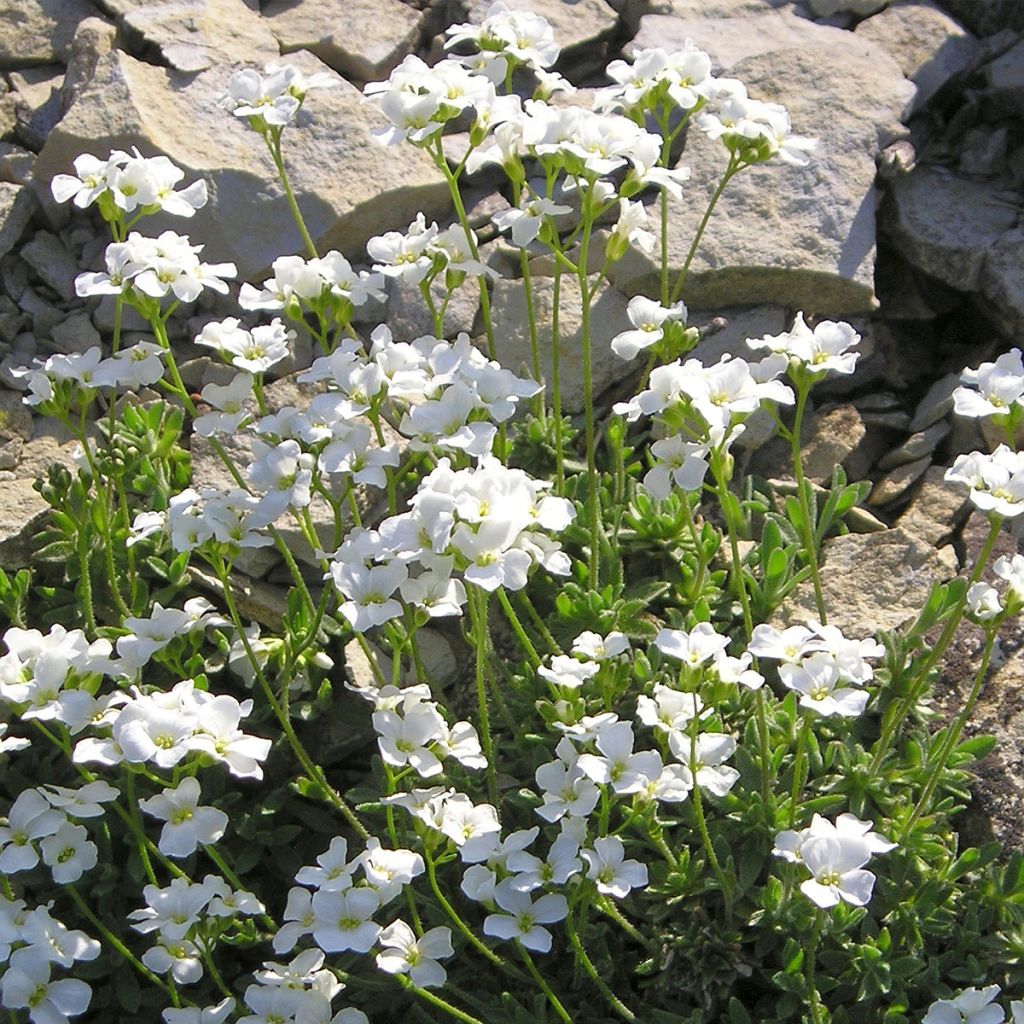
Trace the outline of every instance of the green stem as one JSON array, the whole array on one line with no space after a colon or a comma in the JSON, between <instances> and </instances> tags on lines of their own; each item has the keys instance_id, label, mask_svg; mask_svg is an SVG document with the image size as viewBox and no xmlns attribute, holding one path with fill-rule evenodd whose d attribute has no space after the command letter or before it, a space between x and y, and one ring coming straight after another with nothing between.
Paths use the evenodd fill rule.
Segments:
<instances>
[{"instance_id":1,"label":"green stem","mask_svg":"<svg viewBox=\"0 0 1024 1024\"><path fill-rule=\"evenodd\" d=\"M595 985L615 1012L629 1022L633 1022L637 1019L635 1015L614 993L600 975L587 953L577 933L570 914L566 919L566 928L569 939L578 960Z\"/></svg>"},{"instance_id":2,"label":"green stem","mask_svg":"<svg viewBox=\"0 0 1024 1024\"><path fill-rule=\"evenodd\" d=\"M427 870L429 885L437 901L449 918L473 947L495 966L506 967L505 961L484 944L472 931L445 896L438 883L436 872L436 866L429 850L424 849L424 860Z\"/></svg>"},{"instance_id":3,"label":"green stem","mask_svg":"<svg viewBox=\"0 0 1024 1024\"><path fill-rule=\"evenodd\" d=\"M618 909L612 900L599 896L595 902L598 909L618 924L620 928L636 942L646 947L651 945L643 935Z\"/></svg>"},{"instance_id":4,"label":"green stem","mask_svg":"<svg viewBox=\"0 0 1024 1024\"><path fill-rule=\"evenodd\" d=\"M555 450L555 489L558 494L564 496L564 484L565 480L564 461L565 457L560 384L560 302L562 269L561 264L556 261L552 285L551 340L551 357L552 361L551 388L552 414L554 418Z\"/></svg>"},{"instance_id":5,"label":"green stem","mask_svg":"<svg viewBox=\"0 0 1024 1024\"><path fill-rule=\"evenodd\" d=\"M531 976L544 994L558 1017L566 1024L573 1024L572 1019L547 982L540 973L529 953L517 938L516 944Z\"/></svg>"},{"instance_id":6,"label":"green stem","mask_svg":"<svg viewBox=\"0 0 1024 1024\"><path fill-rule=\"evenodd\" d=\"M670 302L675 303L680 299L687 275L701 239L718 201L729 181L739 171L739 165L735 156L731 155L724 174L713 194L697 229L679 275L670 296Z\"/></svg>"},{"instance_id":7,"label":"green stem","mask_svg":"<svg viewBox=\"0 0 1024 1024\"><path fill-rule=\"evenodd\" d=\"M526 249L520 249L520 262L529 329L534 380L539 384L544 384L541 364L537 322L528 255ZM544 391L540 390L535 398L536 416L543 422L545 415Z\"/></svg>"},{"instance_id":8,"label":"green stem","mask_svg":"<svg viewBox=\"0 0 1024 1024\"><path fill-rule=\"evenodd\" d=\"M245 885L213 845L204 845L203 849L233 889L237 891L245 891ZM276 931L279 925L268 914L261 914L260 918L266 928L270 931Z\"/></svg>"},{"instance_id":9,"label":"green stem","mask_svg":"<svg viewBox=\"0 0 1024 1024\"><path fill-rule=\"evenodd\" d=\"M904 844L921 815L930 804L948 760L959 739L963 728L972 712L987 674L996 641L998 637L998 627L990 627L980 665L976 674L968 697L960 713L947 730L934 765L916 806L903 832L900 843Z\"/></svg>"},{"instance_id":10,"label":"green stem","mask_svg":"<svg viewBox=\"0 0 1024 1024\"><path fill-rule=\"evenodd\" d=\"M732 559L731 576L734 590L740 602L747 640L751 637L753 630L753 619L743 574L743 569L739 549L739 526L734 520L732 503L722 464L723 454L718 450L711 452L711 467L722 510L725 518Z\"/></svg>"},{"instance_id":11,"label":"green stem","mask_svg":"<svg viewBox=\"0 0 1024 1024\"><path fill-rule=\"evenodd\" d=\"M583 205L583 228L581 236L577 278L579 283L581 303L581 332L584 412L587 468L587 500L590 540L588 585L595 591L599 589L600 544L599 535L599 493L600 481L597 473L595 431L593 403L593 384L590 322L591 316L591 293L588 276L589 248L593 223L593 192L588 188L585 194Z\"/></svg>"},{"instance_id":12,"label":"green stem","mask_svg":"<svg viewBox=\"0 0 1024 1024\"><path fill-rule=\"evenodd\" d=\"M232 593L226 567L221 559L216 559L214 567L223 588L226 607L239 636L256 678L283 730L296 757L311 780L319 785L329 800L348 822L355 832L364 840L370 839L370 834L349 805L327 780L322 769L313 761L295 732L288 713L280 704L245 633Z\"/></svg>"},{"instance_id":13,"label":"green stem","mask_svg":"<svg viewBox=\"0 0 1024 1024\"><path fill-rule=\"evenodd\" d=\"M461 1010L428 990L417 986L403 976L397 975L399 979L407 990L412 991L415 995L447 1013L464 1024L484 1024L479 1019Z\"/></svg>"},{"instance_id":14,"label":"green stem","mask_svg":"<svg viewBox=\"0 0 1024 1024\"><path fill-rule=\"evenodd\" d=\"M525 609L532 624L544 641L551 654L558 654L562 650L544 622L525 589L516 592L517 599Z\"/></svg>"},{"instance_id":15,"label":"green stem","mask_svg":"<svg viewBox=\"0 0 1024 1024\"><path fill-rule=\"evenodd\" d=\"M810 727L810 715L804 712L797 740L797 746L794 764L789 815L789 826L792 830L795 826L800 795L803 785L803 775L807 744Z\"/></svg>"},{"instance_id":16,"label":"green stem","mask_svg":"<svg viewBox=\"0 0 1024 1024\"><path fill-rule=\"evenodd\" d=\"M824 920L824 912L819 909L815 915L815 924L806 951L806 979L810 1004L810 1008L813 1024L824 1024L822 1013L822 1008L816 986L816 955Z\"/></svg>"},{"instance_id":17,"label":"green stem","mask_svg":"<svg viewBox=\"0 0 1024 1024\"><path fill-rule=\"evenodd\" d=\"M108 927L101 921L91 909L73 884L65 884L64 888L68 893L80 911L107 944L116 951L139 973L148 981L157 986L169 995L173 996L171 988L157 975L146 967Z\"/></svg>"},{"instance_id":18,"label":"green stem","mask_svg":"<svg viewBox=\"0 0 1024 1024\"><path fill-rule=\"evenodd\" d=\"M475 650L475 682L480 723L480 734L483 752L487 762L487 782L489 799L497 812L499 806L493 743L490 728L488 702L486 687L486 667L488 647L487 613L488 593L473 586L469 592L469 605Z\"/></svg>"},{"instance_id":19,"label":"green stem","mask_svg":"<svg viewBox=\"0 0 1024 1024\"><path fill-rule=\"evenodd\" d=\"M896 711L886 719L868 771L873 776L879 768L898 728L906 716L919 700L927 685L930 673L944 654L962 619L970 586L978 581L987 565L1002 525L1003 517L992 515L989 535L979 555L973 571L962 596L952 612L937 642L925 658L915 680L909 684L908 692Z\"/></svg>"},{"instance_id":20,"label":"green stem","mask_svg":"<svg viewBox=\"0 0 1024 1024\"><path fill-rule=\"evenodd\" d=\"M810 388L805 384L800 384L798 391L794 423L791 435L791 448L802 522L802 530L808 563L810 568L819 620L822 625L827 624L827 615L821 580L815 531L811 521L810 504L806 490L802 463L801 442L803 420Z\"/></svg>"},{"instance_id":21,"label":"green stem","mask_svg":"<svg viewBox=\"0 0 1024 1024\"><path fill-rule=\"evenodd\" d=\"M506 617L529 660L532 668L536 669L541 665L542 661L535 648L528 636L503 587L499 587L496 592L500 603Z\"/></svg>"},{"instance_id":22,"label":"green stem","mask_svg":"<svg viewBox=\"0 0 1024 1024\"><path fill-rule=\"evenodd\" d=\"M691 721L690 740L690 771L692 782L692 797L695 815L705 851L709 862L722 890L727 916L731 914L732 902L732 890L714 850L707 826L703 808L703 801L698 783L696 766L698 762L697 752L700 716L695 714Z\"/></svg>"},{"instance_id":23,"label":"green stem","mask_svg":"<svg viewBox=\"0 0 1024 1024\"><path fill-rule=\"evenodd\" d=\"M265 138L273 160L287 200L291 214L297 226L309 257L314 259L318 257L318 252L316 246L309 233L296 200L284 163L281 148L281 141L282 129L270 130Z\"/></svg>"}]
</instances>

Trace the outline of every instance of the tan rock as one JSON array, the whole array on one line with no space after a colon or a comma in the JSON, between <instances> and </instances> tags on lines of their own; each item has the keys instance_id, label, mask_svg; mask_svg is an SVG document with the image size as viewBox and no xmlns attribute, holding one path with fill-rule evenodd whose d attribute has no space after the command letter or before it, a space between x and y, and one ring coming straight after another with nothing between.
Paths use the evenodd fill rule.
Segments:
<instances>
[{"instance_id":1,"label":"tan rock","mask_svg":"<svg viewBox=\"0 0 1024 1024\"><path fill-rule=\"evenodd\" d=\"M802 19L787 11L773 11L755 17L679 19L654 15L643 18L634 47L680 48L688 37L710 53L717 73L741 78L752 96L786 105L796 133L820 137L819 149L806 168L777 163L747 169L730 182L701 242L683 293L690 307L710 308L770 302L820 314L841 315L871 310L874 305L876 155L880 148L906 132L898 120L914 92L896 62L876 45L840 30ZM680 200L670 202L669 262L674 275L679 272L697 227L723 172L727 158L722 145L691 129L680 164L691 168L693 175ZM612 280L625 294L652 293L658 279L659 253L647 256L633 249L612 271Z\"/></svg>"},{"instance_id":2,"label":"tan rock","mask_svg":"<svg viewBox=\"0 0 1024 1024\"><path fill-rule=\"evenodd\" d=\"M385 79L404 57L415 49L423 24L424 14L400 0L299 0L275 0L263 10L265 27L278 39L282 54L305 49L315 54L326 64L345 76L364 82Z\"/></svg>"},{"instance_id":3,"label":"tan rock","mask_svg":"<svg viewBox=\"0 0 1024 1024\"><path fill-rule=\"evenodd\" d=\"M868 504L875 507L882 507L898 500L920 479L931 464L931 457L927 455L922 458L902 464L891 470L878 480L867 500Z\"/></svg>"},{"instance_id":4,"label":"tan rock","mask_svg":"<svg viewBox=\"0 0 1024 1024\"><path fill-rule=\"evenodd\" d=\"M945 467L933 466L926 470L906 510L897 522L898 527L934 545L958 529L966 515L968 507L967 491L962 485L945 481Z\"/></svg>"},{"instance_id":5,"label":"tan rock","mask_svg":"<svg viewBox=\"0 0 1024 1024\"><path fill-rule=\"evenodd\" d=\"M29 188L6 182L0 182L0 256L5 255L17 244L37 205L33 193Z\"/></svg>"},{"instance_id":6,"label":"tan rock","mask_svg":"<svg viewBox=\"0 0 1024 1024\"><path fill-rule=\"evenodd\" d=\"M563 50L592 43L600 37L614 31L617 21L616 15L611 5L603 0L525 0L511 0L507 6L517 9L528 10L543 17L551 24L555 40ZM464 20L477 24L483 21L493 0L469 0L469 16Z\"/></svg>"},{"instance_id":7,"label":"tan rock","mask_svg":"<svg viewBox=\"0 0 1024 1024\"><path fill-rule=\"evenodd\" d=\"M77 25L84 19L97 14L96 8L86 0L0 0L0 69L17 68L66 60Z\"/></svg>"},{"instance_id":8,"label":"tan rock","mask_svg":"<svg viewBox=\"0 0 1024 1024\"><path fill-rule=\"evenodd\" d=\"M861 637L896 628L915 617L924 605L933 583L948 577L949 571L931 545L898 527L884 532L865 534L849 534L826 541L823 550L822 584L830 624L836 625L848 636ZM800 623L817 615L812 584L807 580L790 597L772 621L777 627Z\"/></svg>"},{"instance_id":9,"label":"tan rock","mask_svg":"<svg viewBox=\"0 0 1024 1024\"><path fill-rule=\"evenodd\" d=\"M613 354L610 347L611 338L631 326L626 313L627 299L606 283L602 283L592 301L591 318L591 346L593 395L596 399L605 389L631 372L631 366ZM498 359L501 364L521 376L532 376L532 359L528 316L522 280L499 279L495 282L492 305ZM574 277L562 276L559 308L559 341L560 389L563 414L581 413L585 405L582 366L582 306L579 285ZM552 278L533 277L532 282L541 360L542 374L549 383L545 395L550 406L552 312L554 308L554 284Z\"/></svg>"}]
</instances>

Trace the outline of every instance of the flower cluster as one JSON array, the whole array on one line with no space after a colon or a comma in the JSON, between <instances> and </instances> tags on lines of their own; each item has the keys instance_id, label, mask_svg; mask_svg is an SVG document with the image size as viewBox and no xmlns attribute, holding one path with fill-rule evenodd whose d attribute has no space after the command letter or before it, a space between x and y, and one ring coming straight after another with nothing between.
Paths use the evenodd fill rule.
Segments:
<instances>
[{"instance_id":1,"label":"flower cluster","mask_svg":"<svg viewBox=\"0 0 1024 1024\"><path fill-rule=\"evenodd\" d=\"M805 626L793 626L781 631L765 624L755 627L748 649L753 656L779 661L779 675L784 685L799 694L799 705L824 716L856 717L863 713L869 698L868 693L860 688L873 678L874 670L867 660L884 656L884 648L872 638L857 640L847 639L837 627L810 622Z\"/></svg>"},{"instance_id":2,"label":"flower cluster","mask_svg":"<svg viewBox=\"0 0 1024 1024\"><path fill-rule=\"evenodd\" d=\"M800 884L801 891L820 908L831 908L841 901L856 906L864 906L870 901L876 877L864 868L873 855L887 852L897 846L872 830L871 823L862 821L851 814L841 814L832 823L816 813L806 829L783 831L776 836L774 854L792 863L802 864L813 876Z\"/></svg>"},{"instance_id":3,"label":"flower cluster","mask_svg":"<svg viewBox=\"0 0 1024 1024\"><path fill-rule=\"evenodd\" d=\"M337 79L327 72L305 76L295 65L266 64L263 76L253 69L245 69L232 74L227 92L219 102L237 117L245 120L257 131L282 128L294 120L308 91L315 88L329 88L338 85Z\"/></svg>"}]
</instances>

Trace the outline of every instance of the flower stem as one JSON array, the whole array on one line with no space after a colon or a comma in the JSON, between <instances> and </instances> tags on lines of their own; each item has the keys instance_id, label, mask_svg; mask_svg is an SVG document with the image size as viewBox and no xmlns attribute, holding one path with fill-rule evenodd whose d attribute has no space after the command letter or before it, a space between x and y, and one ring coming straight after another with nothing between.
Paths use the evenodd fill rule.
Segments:
<instances>
[{"instance_id":1,"label":"flower stem","mask_svg":"<svg viewBox=\"0 0 1024 1024\"><path fill-rule=\"evenodd\" d=\"M531 976L547 998L559 1018L566 1024L572 1024L572 1019L560 1001L539 971L529 953L519 940L516 940L516 944Z\"/></svg>"},{"instance_id":2,"label":"flower stem","mask_svg":"<svg viewBox=\"0 0 1024 1024\"><path fill-rule=\"evenodd\" d=\"M810 715L804 712L798 735L796 752L794 764L789 813L789 828L795 827L798 805L803 783L803 775L807 744L810 727Z\"/></svg>"},{"instance_id":3,"label":"flower stem","mask_svg":"<svg viewBox=\"0 0 1024 1024\"><path fill-rule=\"evenodd\" d=\"M486 669L488 642L487 617L488 593L477 588L471 588L469 596L469 605L475 650L475 684L477 694L481 741L484 755L487 761L487 780L489 800L498 811L498 799L494 751L489 720L488 699L486 689Z\"/></svg>"},{"instance_id":4,"label":"flower stem","mask_svg":"<svg viewBox=\"0 0 1024 1024\"><path fill-rule=\"evenodd\" d=\"M919 700L927 684L930 673L944 654L960 624L966 606L967 594L971 586L979 580L989 560L1004 519L997 514L991 517L990 533L981 551L964 592L949 618L937 642L927 655L915 681L910 683L908 692L897 709L884 723L868 772L872 775L878 770L897 730L906 716Z\"/></svg>"},{"instance_id":5,"label":"flower stem","mask_svg":"<svg viewBox=\"0 0 1024 1024\"><path fill-rule=\"evenodd\" d=\"M806 976L810 1005L811 1016L813 1024L825 1024L822 1015L822 1008L816 986L816 979L815 974L817 949L824 921L824 913L820 909L816 912L814 927L806 951Z\"/></svg>"},{"instance_id":6,"label":"flower stem","mask_svg":"<svg viewBox=\"0 0 1024 1024\"><path fill-rule=\"evenodd\" d=\"M732 888L725 875L714 849L707 826L703 808L703 802L697 777L698 751L698 737L700 716L695 714L691 721L690 744L690 772L692 780L692 795L694 811L705 852L709 862L722 890L727 916L731 914L732 904Z\"/></svg>"},{"instance_id":7,"label":"flower stem","mask_svg":"<svg viewBox=\"0 0 1024 1024\"><path fill-rule=\"evenodd\" d=\"M633 1023L637 1019L635 1015L614 993L600 975L587 953L577 933L570 914L566 919L567 934L575 952L578 961L615 1012L628 1021Z\"/></svg>"},{"instance_id":8,"label":"flower stem","mask_svg":"<svg viewBox=\"0 0 1024 1024\"><path fill-rule=\"evenodd\" d=\"M479 1019L461 1010L445 1000L431 992L412 983L401 975L396 975L406 989L427 1002L447 1013L464 1024L484 1024Z\"/></svg>"},{"instance_id":9,"label":"flower stem","mask_svg":"<svg viewBox=\"0 0 1024 1024\"><path fill-rule=\"evenodd\" d=\"M497 590L498 600L515 634L534 669L540 666L542 662L533 644L529 638L504 589L500 586Z\"/></svg>"},{"instance_id":10,"label":"flower stem","mask_svg":"<svg viewBox=\"0 0 1024 1024\"><path fill-rule=\"evenodd\" d=\"M317 248L308 231L300 210L286 170L282 154L281 143L282 129L272 129L265 138L273 160L287 200L291 214L297 226L305 247L310 258L316 259L318 255Z\"/></svg>"},{"instance_id":11,"label":"flower stem","mask_svg":"<svg viewBox=\"0 0 1024 1024\"><path fill-rule=\"evenodd\" d=\"M95 914L73 884L65 884L64 888L72 898L79 910L101 936L106 943L117 952L138 972L150 982L157 986L170 995L172 990L160 977L146 967L127 947Z\"/></svg>"},{"instance_id":12,"label":"flower stem","mask_svg":"<svg viewBox=\"0 0 1024 1024\"><path fill-rule=\"evenodd\" d=\"M728 183L739 170L739 165L735 157L731 155L723 176L713 194L696 231L682 268L671 293L670 302L675 304L680 298L689 269L705 230L719 199Z\"/></svg>"},{"instance_id":13,"label":"flower stem","mask_svg":"<svg viewBox=\"0 0 1024 1024\"><path fill-rule=\"evenodd\" d=\"M564 445L560 381L560 302L562 269L561 264L556 261L552 285L551 340L551 354L552 362L551 385L552 414L554 418L555 452L555 489L558 494L564 496Z\"/></svg>"},{"instance_id":14,"label":"flower stem","mask_svg":"<svg viewBox=\"0 0 1024 1024\"><path fill-rule=\"evenodd\" d=\"M806 492L801 450L801 439L803 419L810 387L803 383L798 389L794 423L790 439L798 499L801 511L802 529L807 558L812 578L819 620L823 625L827 623L827 616L821 581L815 532L811 522L810 503Z\"/></svg>"},{"instance_id":15,"label":"flower stem","mask_svg":"<svg viewBox=\"0 0 1024 1024\"><path fill-rule=\"evenodd\" d=\"M903 832L900 842L905 843L914 826L931 801L948 760L974 707L987 674L996 641L998 637L998 627L990 626L980 664L967 699L960 713L947 730L934 765L916 806Z\"/></svg>"},{"instance_id":16,"label":"flower stem","mask_svg":"<svg viewBox=\"0 0 1024 1024\"><path fill-rule=\"evenodd\" d=\"M520 249L520 263L529 328L534 380L539 384L543 384L543 374L541 366L538 332L528 255L526 249ZM543 423L545 416L545 408L544 393L541 389L535 398L536 415Z\"/></svg>"}]
</instances>

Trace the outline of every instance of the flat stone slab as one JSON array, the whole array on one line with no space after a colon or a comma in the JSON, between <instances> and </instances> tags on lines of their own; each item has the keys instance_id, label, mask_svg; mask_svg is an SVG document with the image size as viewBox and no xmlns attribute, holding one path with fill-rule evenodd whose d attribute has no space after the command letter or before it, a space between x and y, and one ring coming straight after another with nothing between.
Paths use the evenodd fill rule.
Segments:
<instances>
[{"instance_id":1,"label":"flat stone slab","mask_svg":"<svg viewBox=\"0 0 1024 1024\"><path fill-rule=\"evenodd\" d=\"M819 148L808 167L792 167L778 162L745 170L726 189L695 257L683 295L690 307L709 308L770 302L829 316L870 311L876 304L873 287L875 252L875 157L880 148L906 133L899 120L915 91L894 59L876 45L838 29L819 25L782 10L757 16L684 20L655 14L644 18L633 48L660 46L672 51L691 38L711 55L717 73L742 79L752 96L787 106L795 133L820 137ZM680 164L693 170L681 201L670 201L669 264L678 274L700 219L727 163L724 146L691 129ZM612 272L615 285L628 294L649 292L658 280L658 251L649 257L633 249Z\"/></svg>"},{"instance_id":2,"label":"flat stone slab","mask_svg":"<svg viewBox=\"0 0 1024 1024\"><path fill-rule=\"evenodd\" d=\"M46 197L53 174L70 172L74 158L84 151L104 156L112 149L137 145L144 154L163 153L186 171L186 182L202 173L209 185L211 202L190 221L162 217L146 220L147 234L171 227L205 243L204 260L236 262L240 279L256 279L278 255L303 250L264 142L240 120L218 105L233 69L221 65L191 76L142 63L119 51L100 58L93 77L49 137L36 165L35 188ZM426 155L410 146L383 147L370 133L384 124L382 115L361 101L361 93L339 77L337 88L311 91L295 125L285 132L285 159L301 211L321 251L337 248L356 258L365 258L364 243L371 236L393 228L405 228L420 209L430 218L442 214L451 205L443 178ZM314 55L302 53L288 59L307 73L329 71Z\"/></svg>"},{"instance_id":3,"label":"flat stone slab","mask_svg":"<svg viewBox=\"0 0 1024 1024\"><path fill-rule=\"evenodd\" d=\"M84 19L97 14L97 9L87 0L0 0L0 69L9 69L66 60L78 23Z\"/></svg>"},{"instance_id":4,"label":"flat stone slab","mask_svg":"<svg viewBox=\"0 0 1024 1024\"><path fill-rule=\"evenodd\" d=\"M413 52L423 28L424 14L400 0L318 0L314 3L302 3L295 0L274 0L263 8L264 24L279 42L282 54L305 49L315 54L325 63L343 75L365 82L385 79L407 54Z\"/></svg>"}]
</instances>

